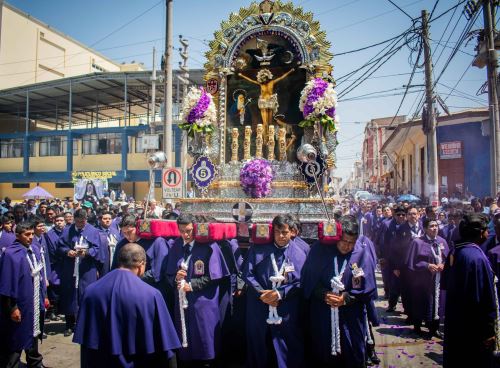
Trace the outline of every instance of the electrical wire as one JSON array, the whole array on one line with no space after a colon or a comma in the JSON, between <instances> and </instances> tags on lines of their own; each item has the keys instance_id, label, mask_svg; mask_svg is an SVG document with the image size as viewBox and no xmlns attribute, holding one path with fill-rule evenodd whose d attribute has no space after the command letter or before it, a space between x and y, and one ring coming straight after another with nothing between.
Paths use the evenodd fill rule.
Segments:
<instances>
[{"instance_id":1,"label":"electrical wire","mask_svg":"<svg viewBox=\"0 0 500 368\"><path fill-rule=\"evenodd\" d=\"M389 2L404 14L413 21L413 17L412 17L405 11L391 0L388 0Z\"/></svg>"}]
</instances>

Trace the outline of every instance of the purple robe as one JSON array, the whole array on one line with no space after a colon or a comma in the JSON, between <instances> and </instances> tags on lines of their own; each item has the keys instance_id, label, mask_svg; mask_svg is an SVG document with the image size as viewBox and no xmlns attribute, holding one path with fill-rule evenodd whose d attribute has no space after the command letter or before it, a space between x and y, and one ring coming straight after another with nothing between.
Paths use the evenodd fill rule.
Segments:
<instances>
[{"instance_id":1,"label":"purple robe","mask_svg":"<svg viewBox=\"0 0 500 368\"><path fill-rule=\"evenodd\" d=\"M303 248L296 241L290 241L288 247L279 248L275 244L253 245L249 250L242 271L242 276L248 286L246 327L247 335L247 357L248 365L252 367L266 367L269 355L267 351L266 333L270 332L276 355L278 367L302 367L304 357L300 309L301 305L300 284L301 271L307 255ZM285 261L289 264L293 264L293 271L285 273L285 280L278 289L281 297L277 308L278 314L283 320L280 325L271 325L266 322L269 314L269 306L259 299L261 290L272 290L272 283L269 278L275 274L270 260L273 253L279 270Z\"/></svg>"},{"instance_id":2,"label":"purple robe","mask_svg":"<svg viewBox=\"0 0 500 368\"><path fill-rule=\"evenodd\" d=\"M352 252L342 256L335 245L324 245L317 242L312 248L303 270L302 283L305 297L310 299L310 325L313 356L317 359L319 364L331 364L331 343L332 339L331 328L331 307L325 303L323 296L319 297L315 292L318 288L327 291L331 291L331 280L334 275L334 260L336 256L339 272L344 261L348 261L342 279L346 292L355 297L356 301L349 305L340 307L339 314L342 359L346 367L360 367L365 365L365 345L367 333L366 326L366 314L365 305L371 301L376 293L375 266L371 248L371 242L367 237L359 236ZM364 270L364 275L360 280L353 279L353 264Z\"/></svg>"},{"instance_id":3,"label":"purple robe","mask_svg":"<svg viewBox=\"0 0 500 368\"><path fill-rule=\"evenodd\" d=\"M500 242L497 241L497 245L490 249L487 254L488 259L490 263L490 265L495 275L500 279ZM497 287L497 293L500 298L500 288Z\"/></svg>"},{"instance_id":4,"label":"purple robe","mask_svg":"<svg viewBox=\"0 0 500 368\"><path fill-rule=\"evenodd\" d=\"M445 310L443 364L444 368L453 367L491 367L491 352L485 349L483 342L487 339L494 336L494 322L496 318L496 308L494 289L494 275L490 267L488 260L482 251L476 244L470 243L456 244L447 259L441 281L441 286L446 292L446 301Z\"/></svg>"},{"instance_id":5,"label":"purple robe","mask_svg":"<svg viewBox=\"0 0 500 368\"><path fill-rule=\"evenodd\" d=\"M86 288L98 279L98 259L100 242L99 231L90 224L86 224L82 230L77 230L74 223L70 227L65 227L57 244L57 253L61 259L60 280L61 278L60 289L60 313L68 315L77 315L79 302ZM75 265L75 258L71 258L67 254L70 250L74 250L75 244L82 236L86 239L89 246L87 257L80 258L79 273L79 286L77 290L75 287L75 277L73 276Z\"/></svg>"},{"instance_id":6,"label":"purple robe","mask_svg":"<svg viewBox=\"0 0 500 368\"><path fill-rule=\"evenodd\" d=\"M444 263L449 253L449 248L445 240L438 236L433 242L425 235L417 239L414 239L410 246L410 250L407 259L407 267L412 273L411 291L410 296L412 317L416 322L423 321L432 322L436 312L435 308L436 288L435 286L436 274L431 273L428 269L429 264L439 264L432 250L433 244L437 244L441 253L441 263ZM442 318L444 310L445 293L439 289L439 298L438 315Z\"/></svg>"},{"instance_id":7,"label":"purple robe","mask_svg":"<svg viewBox=\"0 0 500 368\"><path fill-rule=\"evenodd\" d=\"M215 358L220 347L220 331L219 288L222 279L229 276L229 272L221 251L217 243L204 244L195 242L191 251L191 256L188 266L186 281L190 282L193 278L210 277L211 282L199 291L193 291L186 294L189 305L185 312L188 347L180 349L178 357L183 361L196 360L210 360ZM175 276L184 258L184 248L182 239L178 237L170 250L166 271L172 286L175 287ZM177 333L181 336L181 328L178 292L175 292L175 322Z\"/></svg>"},{"instance_id":8,"label":"purple robe","mask_svg":"<svg viewBox=\"0 0 500 368\"><path fill-rule=\"evenodd\" d=\"M58 230L54 227L45 234L44 234L47 245L50 260L51 264L51 274L50 278L53 285L60 285L60 276L62 261L60 256L57 252L57 244L62 234L63 230Z\"/></svg>"},{"instance_id":9,"label":"purple robe","mask_svg":"<svg viewBox=\"0 0 500 368\"><path fill-rule=\"evenodd\" d=\"M47 281L51 284L49 285L54 285L54 281L58 281L53 279L54 273L53 275L51 264L52 264L48 247L45 236L43 235L39 238L36 236L33 237L32 246L37 246L39 250L43 257L44 263L46 268L44 272L46 272L47 277Z\"/></svg>"},{"instance_id":10,"label":"purple robe","mask_svg":"<svg viewBox=\"0 0 500 368\"><path fill-rule=\"evenodd\" d=\"M111 263L113 260L111 257L111 253L109 243L109 236L113 235L116 241L115 248L122 238L120 231L115 228L117 227L111 226L107 229L101 227L96 228L99 230L100 241L99 258L102 266L99 272L100 276L103 276L111 270Z\"/></svg>"},{"instance_id":11,"label":"purple robe","mask_svg":"<svg viewBox=\"0 0 500 368\"><path fill-rule=\"evenodd\" d=\"M9 298L15 302L21 313L21 323L13 322L10 318L10 311L2 311L0 315L0 344L7 347L10 352L25 350L31 348L33 341L34 307L34 285L29 264L27 260L28 248L16 241L9 247L5 251L3 255L0 259L0 299ZM40 272L40 327L43 332L44 311L45 313L44 301L46 294L46 284L42 268ZM37 262L41 263L41 255L38 248L35 246L31 248L36 258Z\"/></svg>"},{"instance_id":12,"label":"purple robe","mask_svg":"<svg viewBox=\"0 0 500 368\"><path fill-rule=\"evenodd\" d=\"M173 350L181 346L176 332L162 296L159 291L141 281L139 277L127 270L118 269L112 271L87 288L81 304L73 341L82 345L83 361L82 367L141 367L148 366L152 367L167 366L165 362L173 355Z\"/></svg>"},{"instance_id":13,"label":"purple robe","mask_svg":"<svg viewBox=\"0 0 500 368\"><path fill-rule=\"evenodd\" d=\"M0 251L1 253L2 249L6 248L12 245L16 240L16 238L15 233L11 232L7 232L3 230L1 231L0 232Z\"/></svg>"},{"instance_id":14,"label":"purple robe","mask_svg":"<svg viewBox=\"0 0 500 368\"><path fill-rule=\"evenodd\" d=\"M296 243L305 253L306 255L309 253L311 246L299 236L294 237L291 241Z\"/></svg>"}]
</instances>

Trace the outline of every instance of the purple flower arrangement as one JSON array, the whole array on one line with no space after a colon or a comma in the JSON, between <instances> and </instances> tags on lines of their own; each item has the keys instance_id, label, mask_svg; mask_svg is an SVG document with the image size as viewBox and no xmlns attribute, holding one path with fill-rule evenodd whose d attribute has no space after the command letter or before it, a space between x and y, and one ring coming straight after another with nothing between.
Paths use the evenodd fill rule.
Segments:
<instances>
[{"instance_id":1,"label":"purple flower arrangement","mask_svg":"<svg viewBox=\"0 0 500 368\"><path fill-rule=\"evenodd\" d=\"M263 159L255 159L246 163L240 171L240 183L244 192L249 196L253 198L263 198L270 194L271 190L271 184L274 176L272 168L269 162Z\"/></svg>"},{"instance_id":2,"label":"purple flower arrangement","mask_svg":"<svg viewBox=\"0 0 500 368\"><path fill-rule=\"evenodd\" d=\"M207 93L204 88L192 87L184 100L182 107L182 116L185 123L179 124L180 128L187 131L189 136L193 137L194 133L211 134L214 130L214 126L217 117L215 105L210 94Z\"/></svg>"},{"instance_id":3,"label":"purple flower arrangement","mask_svg":"<svg viewBox=\"0 0 500 368\"><path fill-rule=\"evenodd\" d=\"M307 83L302 92L299 107L303 114L304 120L298 124L303 127L312 127L316 122L320 122L325 128L333 131L337 130L336 124L338 123L336 112L337 100L337 96L332 84L320 78L315 78Z\"/></svg>"}]
</instances>

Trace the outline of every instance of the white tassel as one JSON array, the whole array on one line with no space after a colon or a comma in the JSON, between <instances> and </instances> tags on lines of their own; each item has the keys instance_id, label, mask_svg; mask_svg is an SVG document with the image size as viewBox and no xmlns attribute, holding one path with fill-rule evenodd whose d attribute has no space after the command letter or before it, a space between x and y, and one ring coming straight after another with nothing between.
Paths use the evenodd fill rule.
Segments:
<instances>
[{"instance_id":1,"label":"white tassel","mask_svg":"<svg viewBox=\"0 0 500 368\"><path fill-rule=\"evenodd\" d=\"M277 265L275 258L274 253L271 253L271 261L273 269L275 274L268 279L272 282L272 290L277 291L277 290L285 279L284 275L285 267L286 262L284 261L279 271ZM282 318L278 314L277 307L269 306L269 315L266 321L269 324L277 324L277 325L282 323Z\"/></svg>"},{"instance_id":2,"label":"white tassel","mask_svg":"<svg viewBox=\"0 0 500 368\"><path fill-rule=\"evenodd\" d=\"M435 283L434 287L435 289L434 308L434 314L433 319L435 320L439 320L439 313L440 291L440 276L441 276L439 272L438 271L435 275ZM438 248L437 252L435 251L433 246L431 244L431 250L435 259L436 264L438 265L442 263L442 254L440 248L438 244Z\"/></svg>"},{"instance_id":3,"label":"white tassel","mask_svg":"<svg viewBox=\"0 0 500 368\"><path fill-rule=\"evenodd\" d=\"M331 354L334 356L341 353L340 335L339 314L339 307L331 307L331 331L332 337ZM335 276L331 280L331 287L334 294L338 295L346 288L342 282L343 275L347 264L347 260L344 260L340 273L338 272L337 257L334 257L334 270Z\"/></svg>"},{"instance_id":4,"label":"white tassel","mask_svg":"<svg viewBox=\"0 0 500 368\"><path fill-rule=\"evenodd\" d=\"M186 294L184 287L186 284L185 278L180 281L180 287L178 291L179 299L180 318L181 322L182 344L184 348L188 347L187 335L187 331L185 317L185 311L188 307L188 302ZM181 263L181 269L187 272L191 255Z\"/></svg>"},{"instance_id":5,"label":"white tassel","mask_svg":"<svg viewBox=\"0 0 500 368\"><path fill-rule=\"evenodd\" d=\"M41 333L40 322L40 281L41 277L40 272L43 268L43 263L37 263L36 257L33 252L33 262L30 258L28 253L27 256L27 260L31 271L31 275L33 278L33 286L34 290L33 301L34 306L33 327L33 336L36 337Z\"/></svg>"}]
</instances>

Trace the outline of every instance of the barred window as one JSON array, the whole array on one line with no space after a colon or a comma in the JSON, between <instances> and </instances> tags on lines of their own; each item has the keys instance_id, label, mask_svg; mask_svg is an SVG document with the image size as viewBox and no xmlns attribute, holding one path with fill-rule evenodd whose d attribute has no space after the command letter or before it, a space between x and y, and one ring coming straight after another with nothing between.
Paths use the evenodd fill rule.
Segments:
<instances>
[{"instance_id":1,"label":"barred window","mask_svg":"<svg viewBox=\"0 0 500 368\"><path fill-rule=\"evenodd\" d=\"M23 157L23 152L24 138L16 138L14 139L4 139L0 140L0 158L18 158ZM30 157L35 157L34 142L32 140L29 144Z\"/></svg>"},{"instance_id":2,"label":"barred window","mask_svg":"<svg viewBox=\"0 0 500 368\"><path fill-rule=\"evenodd\" d=\"M39 144L39 156L43 157L48 156L65 156L67 151L67 136L51 136L49 137L42 137ZM77 143L75 139L73 139L73 155L78 155L78 147Z\"/></svg>"},{"instance_id":3,"label":"barred window","mask_svg":"<svg viewBox=\"0 0 500 368\"><path fill-rule=\"evenodd\" d=\"M83 147L83 154L91 155L102 154L116 154L121 153L122 145L122 137L121 133L104 133L102 134L98 134L84 135L82 139Z\"/></svg>"}]
</instances>

